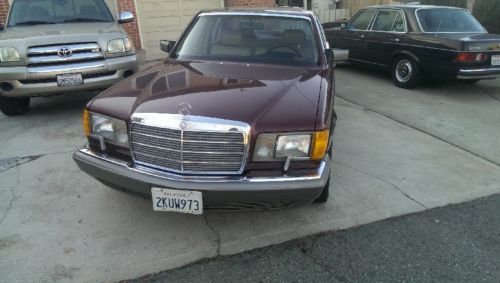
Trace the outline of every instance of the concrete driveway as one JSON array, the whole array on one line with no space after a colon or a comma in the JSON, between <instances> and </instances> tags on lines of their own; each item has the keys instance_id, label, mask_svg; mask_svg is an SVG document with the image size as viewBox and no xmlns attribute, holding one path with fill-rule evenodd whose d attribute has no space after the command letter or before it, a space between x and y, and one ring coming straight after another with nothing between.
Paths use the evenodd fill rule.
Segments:
<instances>
[{"instance_id":1,"label":"concrete driveway","mask_svg":"<svg viewBox=\"0 0 500 283\"><path fill-rule=\"evenodd\" d=\"M326 204L273 212L243 213L209 213L199 216L152 212L150 201L109 189L78 170L71 158L72 152L84 143L81 124L81 108L94 94L77 94L36 100L29 113L21 117L0 117L0 274L5 282L51 280L69 281L114 280L132 278L181 266L203 258L236 253L285 241L319 232L346 228L395 216L466 201L500 192L500 81L482 82L474 86L458 83L425 86L411 91L397 89L381 72L345 65L338 68L336 109L340 118L335 137L334 165L331 186L333 198Z\"/></svg>"}]
</instances>

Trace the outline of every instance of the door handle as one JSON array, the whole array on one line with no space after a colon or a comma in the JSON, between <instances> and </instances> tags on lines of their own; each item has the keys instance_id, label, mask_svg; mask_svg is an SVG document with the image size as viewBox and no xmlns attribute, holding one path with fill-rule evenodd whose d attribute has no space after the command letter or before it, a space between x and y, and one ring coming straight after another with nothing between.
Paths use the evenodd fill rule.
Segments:
<instances>
[{"instance_id":1,"label":"door handle","mask_svg":"<svg viewBox=\"0 0 500 283\"><path fill-rule=\"evenodd\" d=\"M398 38L393 38L392 41L396 42L400 42L400 39Z\"/></svg>"},{"instance_id":2,"label":"door handle","mask_svg":"<svg viewBox=\"0 0 500 283\"><path fill-rule=\"evenodd\" d=\"M362 38L365 38L365 35L364 34L359 36Z\"/></svg>"}]
</instances>

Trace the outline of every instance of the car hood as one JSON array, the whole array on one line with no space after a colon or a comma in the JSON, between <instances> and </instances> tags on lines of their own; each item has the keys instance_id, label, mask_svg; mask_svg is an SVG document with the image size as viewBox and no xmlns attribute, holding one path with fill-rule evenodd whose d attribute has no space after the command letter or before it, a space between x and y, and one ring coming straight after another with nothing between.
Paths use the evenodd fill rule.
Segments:
<instances>
[{"instance_id":1,"label":"car hood","mask_svg":"<svg viewBox=\"0 0 500 283\"><path fill-rule=\"evenodd\" d=\"M179 114L179 104L184 102L191 105L191 115L231 120L245 122L251 126L254 132L314 130L322 79L320 68L289 67L285 66L210 62L191 62L168 61L147 69L116 85L94 99L88 106L93 111L128 121L133 113L164 113Z\"/></svg>"},{"instance_id":2,"label":"car hood","mask_svg":"<svg viewBox=\"0 0 500 283\"><path fill-rule=\"evenodd\" d=\"M64 44L82 42L98 42L104 50L108 41L112 39L123 37L124 33L119 25L114 22L107 22L105 23L70 23L62 24L40 25L12 27L7 28L0 33L0 45L14 47L21 52L21 57L25 57L23 53L30 46L57 44Z\"/></svg>"},{"instance_id":3,"label":"car hood","mask_svg":"<svg viewBox=\"0 0 500 283\"><path fill-rule=\"evenodd\" d=\"M12 27L8 27L2 32L0 32L0 40L13 39L25 39L43 37L43 39L70 35L81 36L100 34L121 32L119 25L114 22L108 22L104 23L101 22L97 23L70 23L60 24L38 25L31 25Z\"/></svg>"}]
</instances>

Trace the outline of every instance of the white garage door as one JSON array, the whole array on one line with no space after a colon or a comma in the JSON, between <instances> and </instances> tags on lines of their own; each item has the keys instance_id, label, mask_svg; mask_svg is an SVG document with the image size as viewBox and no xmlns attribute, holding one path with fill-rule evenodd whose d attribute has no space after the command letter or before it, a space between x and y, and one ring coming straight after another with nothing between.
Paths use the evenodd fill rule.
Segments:
<instances>
[{"instance_id":1,"label":"white garage door","mask_svg":"<svg viewBox=\"0 0 500 283\"><path fill-rule=\"evenodd\" d=\"M148 61L165 57L165 53L162 52L159 47L159 41L162 39L173 40L177 40L184 29L189 23L194 15L201 10L217 8L221 7L221 0L138 0L136 2L143 47L146 51L146 57Z\"/></svg>"}]
</instances>

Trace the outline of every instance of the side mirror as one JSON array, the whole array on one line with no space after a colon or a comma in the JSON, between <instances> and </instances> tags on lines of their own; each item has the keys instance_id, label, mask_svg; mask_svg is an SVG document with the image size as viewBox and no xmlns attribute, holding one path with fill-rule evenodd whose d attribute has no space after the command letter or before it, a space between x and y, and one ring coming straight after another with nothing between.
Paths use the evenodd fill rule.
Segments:
<instances>
[{"instance_id":1,"label":"side mirror","mask_svg":"<svg viewBox=\"0 0 500 283\"><path fill-rule=\"evenodd\" d=\"M176 42L177 41L164 40L160 40L160 49L165 52L168 53L170 53L172 50Z\"/></svg>"},{"instance_id":2,"label":"side mirror","mask_svg":"<svg viewBox=\"0 0 500 283\"><path fill-rule=\"evenodd\" d=\"M345 29L347 29L347 22L346 24L345 22L341 24L340 28L344 30Z\"/></svg>"},{"instance_id":3,"label":"side mirror","mask_svg":"<svg viewBox=\"0 0 500 283\"><path fill-rule=\"evenodd\" d=\"M119 16L118 23L121 24L130 22L134 21L134 16L131 12L127 11L123 11L125 12L121 12Z\"/></svg>"},{"instance_id":4,"label":"side mirror","mask_svg":"<svg viewBox=\"0 0 500 283\"><path fill-rule=\"evenodd\" d=\"M329 48L327 49L325 49L325 53L328 65L329 64L331 63L334 62L335 58L334 57L334 53L333 49Z\"/></svg>"}]
</instances>

